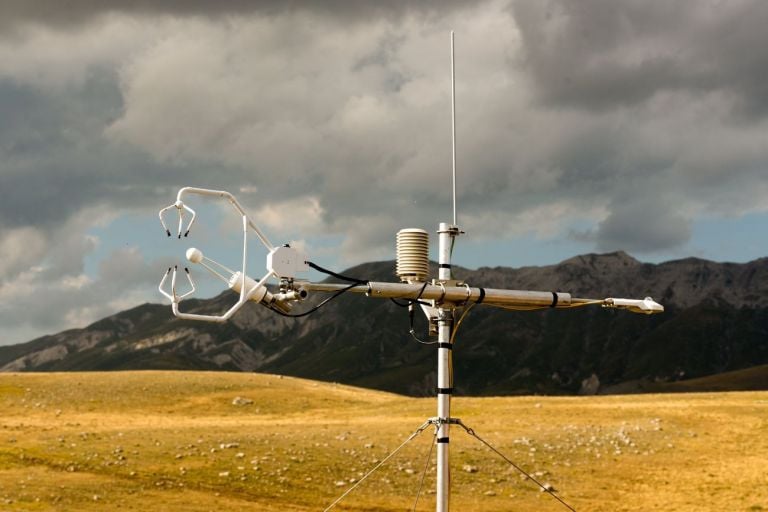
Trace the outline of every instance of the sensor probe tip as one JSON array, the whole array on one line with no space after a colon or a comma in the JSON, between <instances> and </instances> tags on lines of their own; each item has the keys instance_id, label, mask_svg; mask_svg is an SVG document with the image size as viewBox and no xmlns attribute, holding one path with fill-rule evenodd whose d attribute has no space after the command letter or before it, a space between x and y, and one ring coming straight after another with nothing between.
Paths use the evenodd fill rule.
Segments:
<instances>
[{"instance_id":1,"label":"sensor probe tip","mask_svg":"<svg viewBox=\"0 0 768 512\"><path fill-rule=\"evenodd\" d=\"M192 263L200 263L203 259L203 252L196 248L189 248L186 252L186 258Z\"/></svg>"}]
</instances>

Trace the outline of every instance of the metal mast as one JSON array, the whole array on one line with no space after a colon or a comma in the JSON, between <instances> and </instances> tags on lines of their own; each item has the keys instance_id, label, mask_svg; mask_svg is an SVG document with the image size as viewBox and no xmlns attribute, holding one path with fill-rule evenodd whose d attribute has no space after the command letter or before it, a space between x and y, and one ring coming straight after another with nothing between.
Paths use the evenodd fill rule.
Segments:
<instances>
[{"instance_id":1,"label":"metal mast","mask_svg":"<svg viewBox=\"0 0 768 512\"><path fill-rule=\"evenodd\" d=\"M452 345L451 340L454 322L454 303L444 302L438 306L438 358L437 381L437 429L436 441L437 445L436 508L437 512L449 512L450 492L449 440L451 413L451 395L453 391ZM441 222L439 232L439 282L444 285L450 285L452 280L451 267L451 254L455 236L460 233L456 226Z\"/></svg>"}]
</instances>

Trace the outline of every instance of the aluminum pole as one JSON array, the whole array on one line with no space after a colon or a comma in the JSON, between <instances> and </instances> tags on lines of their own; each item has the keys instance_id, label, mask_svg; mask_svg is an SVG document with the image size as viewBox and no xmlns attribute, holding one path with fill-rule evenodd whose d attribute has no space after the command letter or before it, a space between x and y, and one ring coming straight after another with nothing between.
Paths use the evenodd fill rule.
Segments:
<instances>
[{"instance_id":1,"label":"aluminum pole","mask_svg":"<svg viewBox=\"0 0 768 512\"><path fill-rule=\"evenodd\" d=\"M453 391L452 374L451 334L453 329L454 315L454 303L442 303L438 309L438 360L437 383L437 439L436 512L448 512L450 505L450 480L449 443L451 395ZM451 280L451 255L453 243L458 230L455 226L442 222L439 229L439 281L446 282Z\"/></svg>"}]
</instances>

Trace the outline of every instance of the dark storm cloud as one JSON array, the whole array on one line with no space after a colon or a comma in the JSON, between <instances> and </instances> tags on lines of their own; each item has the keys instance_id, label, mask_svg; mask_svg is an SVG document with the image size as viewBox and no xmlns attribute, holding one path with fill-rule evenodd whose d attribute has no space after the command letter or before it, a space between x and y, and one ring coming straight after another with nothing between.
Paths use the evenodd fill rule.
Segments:
<instances>
[{"instance_id":1,"label":"dark storm cloud","mask_svg":"<svg viewBox=\"0 0 768 512\"><path fill-rule=\"evenodd\" d=\"M32 1L24 0L5 0L0 6L0 27L7 27L22 23L29 23L68 28L87 23L103 15L118 13L143 16L155 16L159 15L217 17L231 15L257 14L268 16L291 12L306 12L343 23L358 20L368 20L381 17L397 18L411 12L423 16L436 16L454 8L468 8L467 3L459 0L436 0L415 2L408 0L296 0L283 1L263 0L228 0L224 1L190 0L159 1L155 0L71 0L67 1L47 0Z\"/></svg>"},{"instance_id":2,"label":"dark storm cloud","mask_svg":"<svg viewBox=\"0 0 768 512\"><path fill-rule=\"evenodd\" d=\"M599 250L604 251L624 250L632 252L649 252L673 249L687 242L691 236L691 221L678 211L675 200L653 191L648 191L646 196L637 196L614 202L611 206L609 216L599 224L595 238Z\"/></svg>"},{"instance_id":3,"label":"dark storm cloud","mask_svg":"<svg viewBox=\"0 0 768 512\"><path fill-rule=\"evenodd\" d=\"M5 195L0 204L0 229L24 226L52 229L64 223L75 213L86 207L102 202L111 203L123 185L136 184L135 179L157 167L138 152L105 144L100 135L104 125L120 113L121 99L114 74L95 70L81 86L54 95L7 80L0 80L0 189L14 192ZM158 183L153 179L153 188Z\"/></svg>"},{"instance_id":4,"label":"dark storm cloud","mask_svg":"<svg viewBox=\"0 0 768 512\"><path fill-rule=\"evenodd\" d=\"M215 163L181 164L156 161L144 152L124 144L109 142L103 135L104 128L121 114L123 106L116 73L103 69L91 69L82 84L69 86L58 92L45 92L36 87L0 79L0 189L4 192L0 207L0 237L8 229L30 226L47 231L55 230L83 209L99 205L116 210L159 205L168 198L158 192L166 186L169 190L190 174L199 174L198 182L205 183L219 167ZM203 166L206 172L197 172Z\"/></svg>"},{"instance_id":5,"label":"dark storm cloud","mask_svg":"<svg viewBox=\"0 0 768 512\"><path fill-rule=\"evenodd\" d=\"M768 17L768 3L760 1L686 1L646 0L638 1L588 0L575 2L552 0L546 2L518 1L513 4L513 13L521 32L523 45L523 59L534 80L541 99L547 103L594 109L603 109L642 102L663 91L686 91L692 94L721 91L735 96L737 113L754 115L756 111L764 115L768 106Z\"/></svg>"},{"instance_id":6,"label":"dark storm cloud","mask_svg":"<svg viewBox=\"0 0 768 512\"><path fill-rule=\"evenodd\" d=\"M60 132L60 121L61 117L57 107L51 100L33 89L21 86L9 80L0 80L0 152L7 158L18 158L44 150L48 150L51 145L61 141Z\"/></svg>"}]
</instances>

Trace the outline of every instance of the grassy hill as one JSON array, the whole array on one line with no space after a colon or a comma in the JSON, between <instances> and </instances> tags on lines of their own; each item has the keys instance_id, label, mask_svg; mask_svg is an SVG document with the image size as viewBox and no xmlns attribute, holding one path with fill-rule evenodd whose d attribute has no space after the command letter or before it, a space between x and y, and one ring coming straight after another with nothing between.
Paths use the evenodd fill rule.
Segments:
<instances>
[{"instance_id":1,"label":"grassy hill","mask_svg":"<svg viewBox=\"0 0 768 512\"><path fill-rule=\"evenodd\" d=\"M768 365L759 365L750 368L703 377L672 382L629 381L600 391L607 394L652 393L671 393L680 392L684 393L703 392L746 391L758 391L768 389Z\"/></svg>"},{"instance_id":2,"label":"grassy hill","mask_svg":"<svg viewBox=\"0 0 768 512\"><path fill-rule=\"evenodd\" d=\"M0 373L0 509L5 510L218 510L289 511L322 510L434 413L434 400L272 375L210 372ZM550 484L579 511L723 511L759 511L768 509L768 392L719 393L580 397L506 397L456 398L454 414L531 473ZM537 489L471 437L453 427L452 440L453 511L564 510L557 502ZM432 437L429 428L334 510L411 510ZM418 510L434 510L434 475L431 460ZM462 470L465 465L476 467L474 473Z\"/></svg>"}]
</instances>

